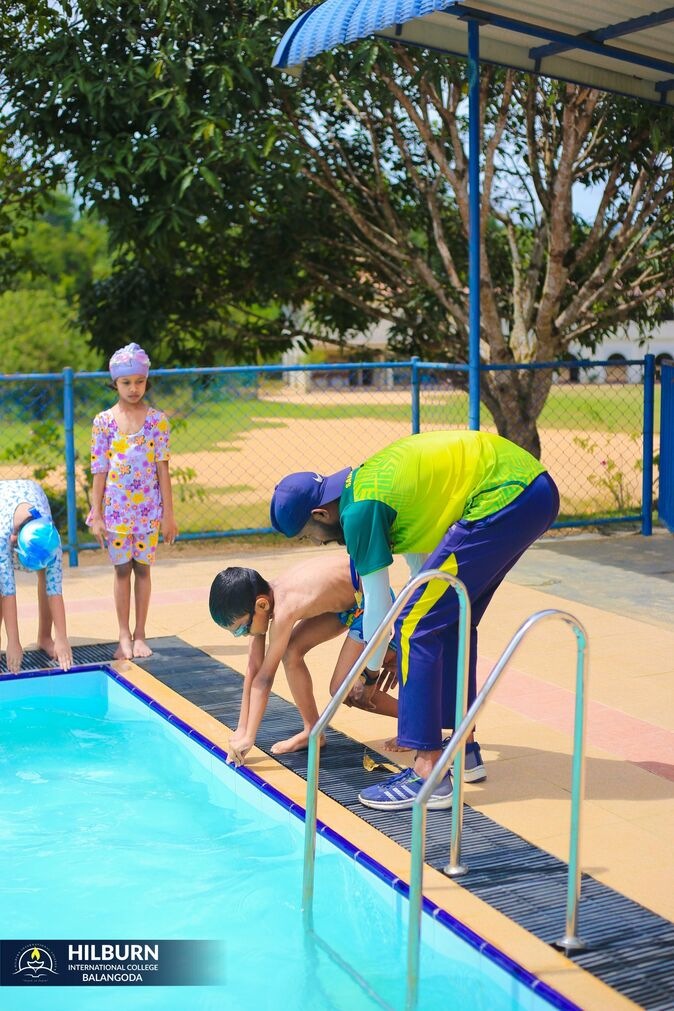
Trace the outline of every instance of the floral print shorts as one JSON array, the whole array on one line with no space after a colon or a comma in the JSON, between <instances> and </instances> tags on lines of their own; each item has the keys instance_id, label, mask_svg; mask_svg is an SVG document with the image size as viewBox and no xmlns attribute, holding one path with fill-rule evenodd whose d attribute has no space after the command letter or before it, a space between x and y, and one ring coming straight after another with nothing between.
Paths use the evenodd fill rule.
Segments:
<instances>
[{"instance_id":1,"label":"floral print shorts","mask_svg":"<svg viewBox=\"0 0 674 1011\"><path fill-rule=\"evenodd\" d=\"M159 536L159 521L151 529L144 534L138 533L125 534L113 532L107 532L107 542L108 552L112 562L115 566L124 564L132 560L149 565L154 563Z\"/></svg>"}]
</instances>

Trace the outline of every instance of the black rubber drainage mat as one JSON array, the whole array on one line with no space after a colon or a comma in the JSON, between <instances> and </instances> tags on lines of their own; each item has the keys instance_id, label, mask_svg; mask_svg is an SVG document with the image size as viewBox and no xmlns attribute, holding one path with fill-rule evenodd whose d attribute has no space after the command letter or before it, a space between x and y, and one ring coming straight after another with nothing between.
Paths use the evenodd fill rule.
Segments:
<instances>
[{"instance_id":1,"label":"black rubber drainage mat","mask_svg":"<svg viewBox=\"0 0 674 1011\"><path fill-rule=\"evenodd\" d=\"M573 961L648 1011L674 1011L674 924L590 877L583 874L578 932L590 949L573 956ZM564 932L567 874L567 865L465 805L462 856L471 871L457 883L547 943L554 943ZM229 727L237 725L241 691L241 675L175 636L150 640L153 656L137 662L155 677ZM363 767L363 745L329 728L321 759L320 790L409 850L411 831L411 811L383 812L367 809L356 801L359 790L387 777L389 771L366 772ZM297 731L299 724L295 707L272 693L256 745L268 753L272 743ZM451 811L434 811L428 817L426 861L439 870L448 862ZM116 643L73 648L76 665L111 661ZM276 758L306 779L307 753L303 752ZM23 668L43 666L44 654L26 654Z\"/></svg>"}]
</instances>

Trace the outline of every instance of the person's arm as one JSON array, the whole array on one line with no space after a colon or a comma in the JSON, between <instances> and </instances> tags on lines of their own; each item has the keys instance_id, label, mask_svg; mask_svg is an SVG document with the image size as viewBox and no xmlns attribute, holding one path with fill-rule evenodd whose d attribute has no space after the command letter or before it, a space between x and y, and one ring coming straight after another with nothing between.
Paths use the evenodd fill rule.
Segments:
<instances>
[{"instance_id":1,"label":"person's arm","mask_svg":"<svg viewBox=\"0 0 674 1011\"><path fill-rule=\"evenodd\" d=\"M161 529L164 542L168 544L173 544L178 536L178 529L175 519L171 483L169 470L170 448L170 423L165 414L160 411L156 421L154 434L155 448L155 459L160 493L162 501L162 516Z\"/></svg>"},{"instance_id":2,"label":"person's arm","mask_svg":"<svg viewBox=\"0 0 674 1011\"><path fill-rule=\"evenodd\" d=\"M90 527L101 548L105 548L107 543L103 506L105 488L109 466L110 435L105 413L101 413L95 417L92 427L90 445L90 464L92 476L91 508L87 523Z\"/></svg>"},{"instance_id":3,"label":"person's arm","mask_svg":"<svg viewBox=\"0 0 674 1011\"><path fill-rule=\"evenodd\" d=\"M404 557L409 569L411 578L415 577L422 569L429 555L422 553L405 553Z\"/></svg>"},{"instance_id":4,"label":"person's arm","mask_svg":"<svg viewBox=\"0 0 674 1011\"><path fill-rule=\"evenodd\" d=\"M90 526L94 536L102 548L106 548L106 532L105 523L103 515L103 501L107 476L107 472L98 472L93 474L91 498L92 503L90 515Z\"/></svg>"},{"instance_id":5,"label":"person's arm","mask_svg":"<svg viewBox=\"0 0 674 1011\"><path fill-rule=\"evenodd\" d=\"M175 519L168 460L158 460L156 463L159 487L162 500L163 515L161 525L163 539L166 544L173 544L177 538L178 530Z\"/></svg>"},{"instance_id":6,"label":"person's arm","mask_svg":"<svg viewBox=\"0 0 674 1011\"><path fill-rule=\"evenodd\" d=\"M19 637L17 606L15 595L2 596L2 613L7 636L6 658L7 668L10 673L19 673L23 657L23 651Z\"/></svg>"},{"instance_id":7,"label":"person's arm","mask_svg":"<svg viewBox=\"0 0 674 1011\"><path fill-rule=\"evenodd\" d=\"M251 686L264 660L266 641L265 636L252 636L249 648L248 663L244 679L239 717L234 737L245 735L249 711Z\"/></svg>"},{"instance_id":8,"label":"person's arm","mask_svg":"<svg viewBox=\"0 0 674 1011\"><path fill-rule=\"evenodd\" d=\"M60 668L66 672L72 665L72 650L67 637L65 611L64 601L62 594L48 595L48 599L54 630L54 654Z\"/></svg>"},{"instance_id":9,"label":"person's arm","mask_svg":"<svg viewBox=\"0 0 674 1011\"><path fill-rule=\"evenodd\" d=\"M370 641L389 610L391 605L391 592L388 567L361 577L364 597L363 630L363 637L366 643ZM389 637L384 637L383 641L369 660L366 673L371 677L379 675L384 657L387 652Z\"/></svg>"},{"instance_id":10,"label":"person's arm","mask_svg":"<svg viewBox=\"0 0 674 1011\"><path fill-rule=\"evenodd\" d=\"M286 651L297 616L289 615L287 617L275 618L270 627L269 644L263 661L256 676L251 679L247 721L244 733L237 731L236 735L230 739L227 760L231 764L242 765L246 754L254 744L259 727L262 721L277 669Z\"/></svg>"}]
</instances>

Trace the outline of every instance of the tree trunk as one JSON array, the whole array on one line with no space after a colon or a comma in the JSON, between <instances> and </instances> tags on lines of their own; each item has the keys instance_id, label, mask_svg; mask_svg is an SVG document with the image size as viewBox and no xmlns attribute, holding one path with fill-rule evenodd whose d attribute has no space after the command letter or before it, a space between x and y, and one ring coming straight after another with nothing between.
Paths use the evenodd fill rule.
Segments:
<instances>
[{"instance_id":1,"label":"tree trunk","mask_svg":"<svg viewBox=\"0 0 674 1011\"><path fill-rule=\"evenodd\" d=\"M481 384L482 399L492 414L499 434L524 448L539 460L541 455L541 447L537 424L537 420L544 405L552 383L552 370L542 369L522 371L511 370L505 371L494 371L483 373Z\"/></svg>"}]
</instances>

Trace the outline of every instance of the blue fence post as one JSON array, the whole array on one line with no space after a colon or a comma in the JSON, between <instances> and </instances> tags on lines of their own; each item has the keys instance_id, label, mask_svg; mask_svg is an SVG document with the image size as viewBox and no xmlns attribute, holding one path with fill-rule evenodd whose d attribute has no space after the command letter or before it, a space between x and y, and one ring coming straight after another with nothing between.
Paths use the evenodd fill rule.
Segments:
<instances>
[{"instance_id":1,"label":"blue fence post","mask_svg":"<svg viewBox=\"0 0 674 1011\"><path fill-rule=\"evenodd\" d=\"M63 409L66 476L66 502L69 564L73 567L78 567L77 515L74 428L73 368L67 367L63 369Z\"/></svg>"},{"instance_id":2,"label":"blue fence post","mask_svg":"<svg viewBox=\"0 0 674 1011\"><path fill-rule=\"evenodd\" d=\"M420 431L420 390L419 357L414 355L411 360L411 389L412 399L411 408L412 434L418 434Z\"/></svg>"},{"instance_id":3,"label":"blue fence post","mask_svg":"<svg viewBox=\"0 0 674 1011\"><path fill-rule=\"evenodd\" d=\"M468 23L469 120L469 157L468 161L469 187L468 237L469 305L469 352L468 357L469 413L468 426L470 430L480 431L480 337L481 295L480 290L481 268L480 260L481 250L480 230L481 226L480 167L480 50L479 21L471 19Z\"/></svg>"},{"instance_id":4,"label":"blue fence post","mask_svg":"<svg viewBox=\"0 0 674 1011\"><path fill-rule=\"evenodd\" d=\"M674 533L674 366L663 362L661 366L661 390L660 429L658 517L670 532Z\"/></svg>"},{"instance_id":5,"label":"blue fence post","mask_svg":"<svg viewBox=\"0 0 674 1011\"><path fill-rule=\"evenodd\" d=\"M655 358L653 354L647 354L644 359L644 394L643 439L642 504L642 516L641 533L645 536L652 536L653 484L653 453L654 419L655 367Z\"/></svg>"}]
</instances>

